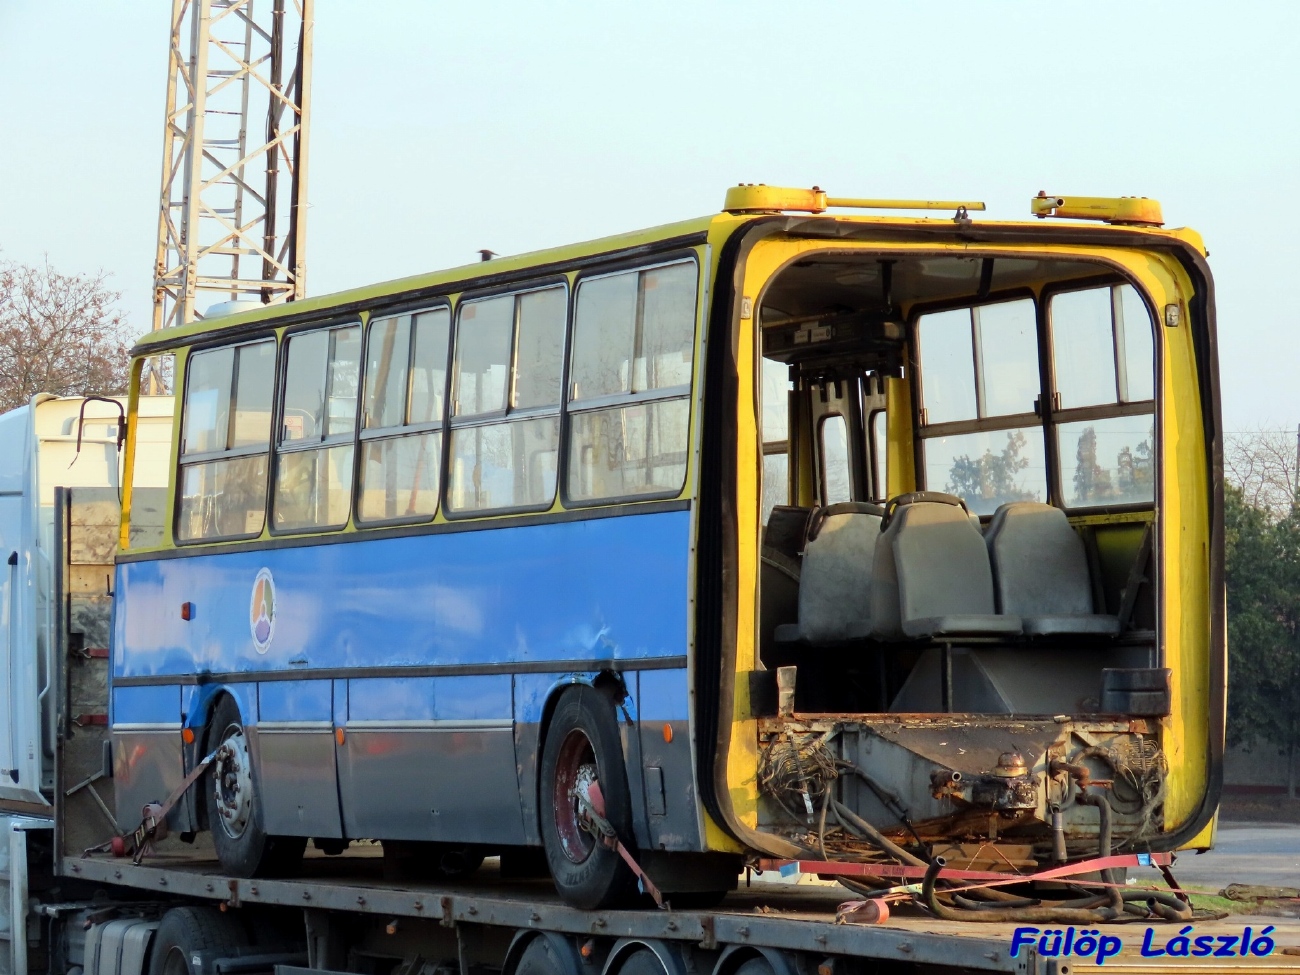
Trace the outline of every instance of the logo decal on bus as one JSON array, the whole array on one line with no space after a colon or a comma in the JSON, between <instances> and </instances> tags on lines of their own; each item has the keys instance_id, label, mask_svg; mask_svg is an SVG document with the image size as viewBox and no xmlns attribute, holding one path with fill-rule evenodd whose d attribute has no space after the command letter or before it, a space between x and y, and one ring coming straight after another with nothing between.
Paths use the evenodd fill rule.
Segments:
<instances>
[{"instance_id":1,"label":"logo decal on bus","mask_svg":"<svg viewBox=\"0 0 1300 975\"><path fill-rule=\"evenodd\" d=\"M271 571L264 566L258 573L252 591L249 616L252 639L257 652L263 654L267 652L274 634L276 609L275 604L275 587Z\"/></svg>"}]
</instances>

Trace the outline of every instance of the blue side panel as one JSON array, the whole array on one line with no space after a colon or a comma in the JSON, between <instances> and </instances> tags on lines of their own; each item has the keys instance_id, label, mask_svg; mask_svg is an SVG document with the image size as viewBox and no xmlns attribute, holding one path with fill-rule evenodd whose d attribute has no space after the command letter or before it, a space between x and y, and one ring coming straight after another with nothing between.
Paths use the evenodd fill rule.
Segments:
<instances>
[{"instance_id":1,"label":"blue side panel","mask_svg":"<svg viewBox=\"0 0 1300 975\"><path fill-rule=\"evenodd\" d=\"M112 721L116 724L168 724L179 725L181 718L181 695L179 686L159 687L131 687L114 689L112 697L113 709Z\"/></svg>"},{"instance_id":2,"label":"blue side panel","mask_svg":"<svg viewBox=\"0 0 1300 975\"><path fill-rule=\"evenodd\" d=\"M647 722L687 721L689 717L689 695L686 669L678 670L644 671L639 674L639 707L641 720Z\"/></svg>"},{"instance_id":3,"label":"blue side panel","mask_svg":"<svg viewBox=\"0 0 1300 975\"><path fill-rule=\"evenodd\" d=\"M276 681L262 683L258 689L258 720L263 721L329 721L332 717L332 706L333 682L329 680L305 680L296 682Z\"/></svg>"},{"instance_id":4,"label":"blue side panel","mask_svg":"<svg viewBox=\"0 0 1300 975\"><path fill-rule=\"evenodd\" d=\"M686 654L688 596L689 511L650 514L262 550L119 564L113 659L114 677L222 672L261 672L299 669L540 662L582 659L629 660ZM260 570L268 570L274 581L274 627L255 634L254 593ZM183 602L196 603L196 618L183 622L178 609Z\"/></svg>"},{"instance_id":5,"label":"blue side panel","mask_svg":"<svg viewBox=\"0 0 1300 975\"><path fill-rule=\"evenodd\" d=\"M348 720L431 720L434 716L434 677L409 678L361 678L350 681L348 693Z\"/></svg>"}]
</instances>

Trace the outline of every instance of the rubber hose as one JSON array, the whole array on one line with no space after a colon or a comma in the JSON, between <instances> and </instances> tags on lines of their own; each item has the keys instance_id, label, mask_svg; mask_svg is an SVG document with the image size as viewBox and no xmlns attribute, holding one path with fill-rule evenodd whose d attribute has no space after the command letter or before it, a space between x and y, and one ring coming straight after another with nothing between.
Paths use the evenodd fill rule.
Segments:
<instances>
[{"instance_id":1,"label":"rubber hose","mask_svg":"<svg viewBox=\"0 0 1300 975\"><path fill-rule=\"evenodd\" d=\"M1034 923L1060 923L1093 924L1112 920L1117 912L1109 906L1094 910L1086 909L1060 909L1047 907L1027 908L997 908L975 909L949 907L939 902L935 889L935 883L939 873L946 864L944 857L935 857L927 869L922 886L922 901L937 917L950 920L998 923L1009 921L1022 921Z\"/></svg>"},{"instance_id":2,"label":"rubber hose","mask_svg":"<svg viewBox=\"0 0 1300 975\"><path fill-rule=\"evenodd\" d=\"M924 861L908 852L883 835L880 831L859 816L838 800L832 800L833 807L840 818L847 821L846 825L851 825L887 853L906 864L919 867L927 867Z\"/></svg>"}]
</instances>

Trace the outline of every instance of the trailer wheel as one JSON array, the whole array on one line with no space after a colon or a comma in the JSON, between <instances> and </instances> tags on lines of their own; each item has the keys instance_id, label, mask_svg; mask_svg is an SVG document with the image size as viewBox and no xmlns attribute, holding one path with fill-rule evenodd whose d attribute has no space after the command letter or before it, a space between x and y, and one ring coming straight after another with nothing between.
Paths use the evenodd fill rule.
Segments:
<instances>
[{"instance_id":1,"label":"trailer wheel","mask_svg":"<svg viewBox=\"0 0 1300 975\"><path fill-rule=\"evenodd\" d=\"M165 912L154 936L148 969L149 975L199 975L191 969L191 956L196 952L216 949L233 953L248 944L248 937L234 917L209 907L178 907Z\"/></svg>"},{"instance_id":2,"label":"trailer wheel","mask_svg":"<svg viewBox=\"0 0 1300 975\"><path fill-rule=\"evenodd\" d=\"M642 948L635 951L626 958L617 970L617 975L668 975L663 964L653 951L647 948Z\"/></svg>"},{"instance_id":3,"label":"trailer wheel","mask_svg":"<svg viewBox=\"0 0 1300 975\"><path fill-rule=\"evenodd\" d=\"M223 868L236 876L249 877L288 872L300 860L306 844L306 837L271 837L267 835L263 823L260 799L256 792L254 770L238 707L231 697L223 697L212 718L212 747L221 746L221 750L203 778L209 825L216 854Z\"/></svg>"},{"instance_id":4,"label":"trailer wheel","mask_svg":"<svg viewBox=\"0 0 1300 975\"><path fill-rule=\"evenodd\" d=\"M527 943L514 969L513 975L577 975L580 970L575 957L565 958L560 949L547 935L539 935Z\"/></svg>"},{"instance_id":5,"label":"trailer wheel","mask_svg":"<svg viewBox=\"0 0 1300 975\"><path fill-rule=\"evenodd\" d=\"M609 700L593 687L581 686L566 691L556 706L543 748L539 800L542 839L552 877L562 900L581 909L602 909L630 900L634 892L633 875L617 852L597 840L585 823L577 797L603 801L604 815L625 844L631 844L631 802L616 719Z\"/></svg>"}]
</instances>

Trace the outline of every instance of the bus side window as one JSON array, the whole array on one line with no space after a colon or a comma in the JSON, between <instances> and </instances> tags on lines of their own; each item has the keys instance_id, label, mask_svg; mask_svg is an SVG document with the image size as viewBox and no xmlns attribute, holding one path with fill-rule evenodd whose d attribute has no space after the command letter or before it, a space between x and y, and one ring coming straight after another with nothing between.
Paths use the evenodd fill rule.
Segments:
<instances>
[{"instance_id":1,"label":"bus side window","mask_svg":"<svg viewBox=\"0 0 1300 975\"><path fill-rule=\"evenodd\" d=\"M432 310L371 321L367 340L357 512L358 521L428 520L436 513L441 470L442 430L451 314L445 307Z\"/></svg>"},{"instance_id":2,"label":"bus side window","mask_svg":"<svg viewBox=\"0 0 1300 975\"><path fill-rule=\"evenodd\" d=\"M1054 425L1060 460L1060 493L1068 506L1148 503L1154 500L1155 419L1154 414L1154 327L1147 307L1131 284L1056 293L1049 301L1049 315L1055 380L1060 402Z\"/></svg>"},{"instance_id":3,"label":"bus side window","mask_svg":"<svg viewBox=\"0 0 1300 975\"><path fill-rule=\"evenodd\" d=\"M447 505L450 512L470 512L508 508L548 508L556 492L563 345L567 313L567 288L556 286L523 293L463 302L458 312L454 373L454 395Z\"/></svg>"},{"instance_id":4,"label":"bus side window","mask_svg":"<svg viewBox=\"0 0 1300 975\"><path fill-rule=\"evenodd\" d=\"M163 416L155 415L145 404L170 393L175 361L175 353L166 353L138 361L137 397L132 406L131 470L128 530L125 536L126 547L133 550L161 546L167 539L167 491L169 484L172 419L169 413Z\"/></svg>"},{"instance_id":5,"label":"bus side window","mask_svg":"<svg viewBox=\"0 0 1300 975\"><path fill-rule=\"evenodd\" d=\"M196 352L188 356L180 451L181 481L176 528L178 540L189 541L222 537L251 537L261 534L265 521L265 503L276 351L275 341L270 339L244 345Z\"/></svg>"},{"instance_id":6,"label":"bus side window","mask_svg":"<svg viewBox=\"0 0 1300 975\"><path fill-rule=\"evenodd\" d=\"M686 471L690 408L689 397L693 364L698 269L692 260L662 266L583 279L577 291L569 397L570 434L566 481L567 497L579 502L656 494L675 495L683 486Z\"/></svg>"},{"instance_id":7,"label":"bus side window","mask_svg":"<svg viewBox=\"0 0 1300 975\"><path fill-rule=\"evenodd\" d=\"M292 531L342 527L347 522L350 509L360 360L360 325L350 325L292 335L288 341L273 507L273 531Z\"/></svg>"},{"instance_id":8,"label":"bus side window","mask_svg":"<svg viewBox=\"0 0 1300 975\"><path fill-rule=\"evenodd\" d=\"M839 414L830 414L823 419L819 426L819 450L821 462L821 505L828 505L852 500L848 428L844 417Z\"/></svg>"},{"instance_id":9,"label":"bus side window","mask_svg":"<svg viewBox=\"0 0 1300 975\"><path fill-rule=\"evenodd\" d=\"M872 499L878 503L884 503L888 498L888 483L887 460L888 453L887 434L887 414L885 410L875 410L869 415L868 424L872 490Z\"/></svg>"},{"instance_id":10,"label":"bus side window","mask_svg":"<svg viewBox=\"0 0 1300 975\"><path fill-rule=\"evenodd\" d=\"M787 364L765 357L761 360L762 408L760 419L763 462L763 475L761 524L766 525L773 506L789 504L789 397L792 386L790 379L790 368Z\"/></svg>"}]
</instances>

